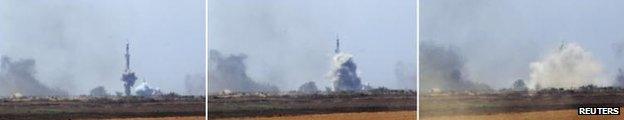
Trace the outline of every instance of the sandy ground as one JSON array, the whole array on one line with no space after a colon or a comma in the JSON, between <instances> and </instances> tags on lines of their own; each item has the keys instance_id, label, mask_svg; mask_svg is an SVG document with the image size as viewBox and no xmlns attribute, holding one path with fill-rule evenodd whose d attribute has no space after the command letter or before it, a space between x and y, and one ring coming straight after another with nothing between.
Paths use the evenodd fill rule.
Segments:
<instances>
[{"instance_id":1,"label":"sandy ground","mask_svg":"<svg viewBox=\"0 0 624 120\"><path fill-rule=\"evenodd\" d=\"M609 115L601 116L597 115L583 116L577 116L577 109L570 109L566 110L558 110L546 111L530 112L510 113L506 113L487 115L467 115L449 116L445 116L426 118L420 118L423 120L460 120L458 119L465 120L508 120L512 119L531 120L570 120L579 119L594 120L617 119L624 119L624 114L616 115Z\"/></svg>"},{"instance_id":2,"label":"sandy ground","mask_svg":"<svg viewBox=\"0 0 624 120\"><path fill-rule=\"evenodd\" d=\"M291 116L269 117L242 118L235 118L221 119L224 120L412 120L416 119L416 111L394 111L392 112L370 112L348 113L344 113L322 114L305 115Z\"/></svg>"},{"instance_id":3,"label":"sandy ground","mask_svg":"<svg viewBox=\"0 0 624 120\"><path fill-rule=\"evenodd\" d=\"M183 117L168 117L152 118L130 118L114 119L107 119L110 120L205 120L206 117L204 116L187 116Z\"/></svg>"}]
</instances>

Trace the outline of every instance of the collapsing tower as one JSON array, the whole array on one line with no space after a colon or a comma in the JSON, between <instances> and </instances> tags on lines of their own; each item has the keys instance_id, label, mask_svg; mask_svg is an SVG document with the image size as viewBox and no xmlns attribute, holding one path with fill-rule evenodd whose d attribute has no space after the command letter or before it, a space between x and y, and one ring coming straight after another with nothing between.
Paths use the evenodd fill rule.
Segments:
<instances>
[{"instance_id":1,"label":"collapsing tower","mask_svg":"<svg viewBox=\"0 0 624 120\"><path fill-rule=\"evenodd\" d=\"M124 87L126 96L130 96L131 94L131 89L133 85L134 87L135 82L137 79L134 72L130 69L130 60L129 47L129 43L127 43L126 46L125 61L126 59L126 67L124 72L122 76L122 81L124 81Z\"/></svg>"},{"instance_id":2,"label":"collapsing tower","mask_svg":"<svg viewBox=\"0 0 624 120\"><path fill-rule=\"evenodd\" d=\"M335 54L333 58L332 66L332 70L330 72L331 81L333 82L333 91L358 91L362 90L362 88L361 81L356 72L357 71L357 67L353 60L353 55L347 53L341 52L339 46L340 48L339 39L337 35L336 41L336 45Z\"/></svg>"}]
</instances>

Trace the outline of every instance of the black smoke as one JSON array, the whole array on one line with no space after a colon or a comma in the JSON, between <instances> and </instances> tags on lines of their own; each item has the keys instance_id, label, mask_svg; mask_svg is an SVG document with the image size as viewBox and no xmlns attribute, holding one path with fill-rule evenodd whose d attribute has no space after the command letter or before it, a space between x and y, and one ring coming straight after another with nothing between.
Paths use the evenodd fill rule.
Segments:
<instances>
[{"instance_id":1,"label":"black smoke","mask_svg":"<svg viewBox=\"0 0 624 120\"><path fill-rule=\"evenodd\" d=\"M278 88L271 85L261 84L254 81L247 75L246 70L247 69L244 60L248 57L244 54L232 55L222 55L219 51L215 50L210 50L209 57L208 88L209 93L214 93L219 92L224 90L228 90L238 92L251 92L255 91L270 92L277 92Z\"/></svg>"},{"instance_id":2,"label":"black smoke","mask_svg":"<svg viewBox=\"0 0 624 120\"><path fill-rule=\"evenodd\" d=\"M103 86L99 86L95 88L90 91L90 96L94 96L99 97L109 96L109 95L106 90Z\"/></svg>"},{"instance_id":3,"label":"black smoke","mask_svg":"<svg viewBox=\"0 0 624 120\"><path fill-rule=\"evenodd\" d=\"M35 60L31 59L22 59L14 61L9 57L5 56L1 56L0 81L0 94L4 96L10 95L14 93L19 93L25 96L67 96L68 92L57 89L53 89L46 86L41 83L36 78L35 64Z\"/></svg>"},{"instance_id":4,"label":"black smoke","mask_svg":"<svg viewBox=\"0 0 624 120\"><path fill-rule=\"evenodd\" d=\"M422 42L420 48L420 70L419 68L420 76L420 86L419 86L421 90L430 90L434 89L445 90L457 91L462 90L486 90L490 88L483 84L478 84L468 80L466 77L464 65L465 61L461 55L457 53L455 47L445 47L436 45L432 43Z\"/></svg>"},{"instance_id":5,"label":"black smoke","mask_svg":"<svg viewBox=\"0 0 624 120\"><path fill-rule=\"evenodd\" d=\"M130 96L131 94L131 90L135 83L138 78L135 75L135 73L127 70L122 76L122 80L124 83L124 88L126 96Z\"/></svg>"},{"instance_id":6,"label":"black smoke","mask_svg":"<svg viewBox=\"0 0 624 120\"><path fill-rule=\"evenodd\" d=\"M526 84L523 79L519 79L515 81L514 82L512 88L513 91L527 91L528 89L527 85Z\"/></svg>"}]
</instances>

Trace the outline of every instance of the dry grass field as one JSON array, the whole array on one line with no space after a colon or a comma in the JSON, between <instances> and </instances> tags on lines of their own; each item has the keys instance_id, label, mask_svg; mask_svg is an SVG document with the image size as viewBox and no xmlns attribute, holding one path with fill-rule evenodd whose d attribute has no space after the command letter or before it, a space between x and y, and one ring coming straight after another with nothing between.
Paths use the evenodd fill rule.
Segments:
<instances>
[{"instance_id":1,"label":"dry grass field","mask_svg":"<svg viewBox=\"0 0 624 120\"><path fill-rule=\"evenodd\" d=\"M269 96L263 97L253 96L231 97L208 97L208 119L237 118L248 118L271 117L292 116L315 115L321 115L339 113L381 112L379 113L395 111L415 111L417 107L417 96L415 93L405 94L363 94L353 93L351 94L309 95L287 96Z\"/></svg>"},{"instance_id":2,"label":"dry grass field","mask_svg":"<svg viewBox=\"0 0 624 120\"><path fill-rule=\"evenodd\" d=\"M624 101L620 98L624 98L624 92L620 90L606 89L598 89L592 91L570 90L561 90L541 91L534 93L497 93L475 94L450 93L440 94L426 94L420 97L420 118L427 120L453 120L457 119L480 120L493 120L520 119L524 120L539 119L624 119L623 116L596 115L588 116L579 116L577 112L577 107L597 107L624 106Z\"/></svg>"},{"instance_id":3,"label":"dry grass field","mask_svg":"<svg viewBox=\"0 0 624 120\"><path fill-rule=\"evenodd\" d=\"M387 112L369 112L347 113L341 113L319 114L314 114L304 115L290 116L268 117L259 117L235 118L221 119L224 120L412 120L416 119L416 111L391 111Z\"/></svg>"},{"instance_id":4,"label":"dry grass field","mask_svg":"<svg viewBox=\"0 0 624 120\"><path fill-rule=\"evenodd\" d=\"M205 103L203 98L183 97L175 97L158 99L146 98L122 97L124 98L112 99L102 99L98 98L79 100L55 100L43 99L21 100L0 100L0 119L7 119L16 120L23 119L27 120L36 119L102 119L127 118L152 118L173 117L196 116L205 116Z\"/></svg>"},{"instance_id":5,"label":"dry grass field","mask_svg":"<svg viewBox=\"0 0 624 120\"><path fill-rule=\"evenodd\" d=\"M439 116L435 117L423 118L423 120L460 120L458 119L465 120L522 120L574 120L578 119L589 120L594 120L617 119L624 119L624 115L604 116L595 115L587 116L578 116L576 109L568 109L566 110L558 110L544 111L524 112L502 113L497 114L485 115L469 115L447 116Z\"/></svg>"},{"instance_id":6,"label":"dry grass field","mask_svg":"<svg viewBox=\"0 0 624 120\"><path fill-rule=\"evenodd\" d=\"M107 119L110 120L203 120L207 117L203 116L186 116L182 117L165 117L151 118L147 117L141 118L128 118L112 119Z\"/></svg>"}]
</instances>

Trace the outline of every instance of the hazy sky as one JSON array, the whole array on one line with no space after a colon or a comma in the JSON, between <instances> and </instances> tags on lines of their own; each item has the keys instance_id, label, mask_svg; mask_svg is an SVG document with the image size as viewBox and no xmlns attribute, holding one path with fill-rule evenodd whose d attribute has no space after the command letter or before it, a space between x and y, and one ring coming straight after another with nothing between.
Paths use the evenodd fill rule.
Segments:
<instances>
[{"instance_id":1,"label":"hazy sky","mask_svg":"<svg viewBox=\"0 0 624 120\"><path fill-rule=\"evenodd\" d=\"M395 0L391 1L383 0L315 0L311 1L295 0L208 0L208 47L229 54L243 53L248 55L247 63L248 73L253 80L278 86L281 90L294 90L307 81L315 81L321 90L330 86L330 81L326 76L330 69L330 63L335 45L336 34L340 34L342 52L353 53L363 84L369 83L373 86L384 86L392 88L404 88L404 83L398 82L394 72L395 66L400 60L410 66L416 67L416 0Z\"/></svg>"},{"instance_id":2,"label":"hazy sky","mask_svg":"<svg viewBox=\"0 0 624 120\"><path fill-rule=\"evenodd\" d=\"M184 78L186 74L204 74L205 68L205 49L204 45L205 23L205 2L201 0L95 0L0 0L0 54L9 56L16 59L25 58L35 59L38 79L48 86L67 90L72 94L87 94L90 89L102 85L112 93L116 91L123 91L121 78L124 62L123 54L126 40L131 41L132 67L141 81L146 79L150 85L161 88L165 92L172 92L185 93Z\"/></svg>"},{"instance_id":3,"label":"hazy sky","mask_svg":"<svg viewBox=\"0 0 624 120\"><path fill-rule=\"evenodd\" d=\"M503 1L481 0L468 0L464 1L452 0L421 0L421 41L432 41L438 44L457 46L466 61L466 68L470 79L493 86L495 88L510 87L513 81L517 79L529 79L530 70L528 64L538 60L552 50L556 48L564 42L574 42L593 54L594 58L600 62L604 69L598 79L602 80L602 85L612 84L617 68L624 67L622 54L616 55L614 46L623 45L624 41L624 34L620 33L624 25L624 14L622 14L624 1L612 0L591 1L579 0L507 0Z\"/></svg>"}]
</instances>

